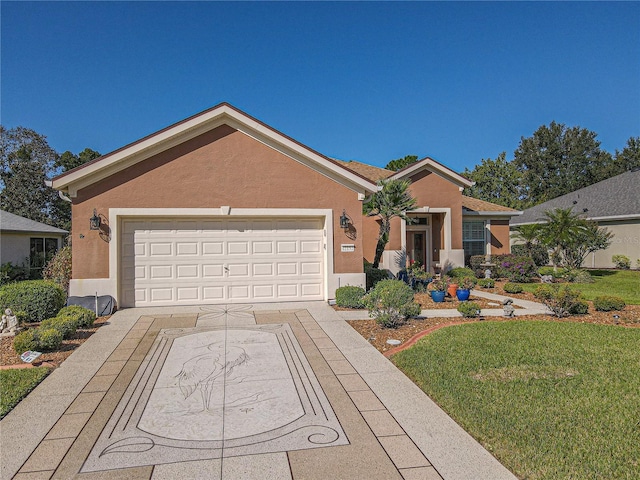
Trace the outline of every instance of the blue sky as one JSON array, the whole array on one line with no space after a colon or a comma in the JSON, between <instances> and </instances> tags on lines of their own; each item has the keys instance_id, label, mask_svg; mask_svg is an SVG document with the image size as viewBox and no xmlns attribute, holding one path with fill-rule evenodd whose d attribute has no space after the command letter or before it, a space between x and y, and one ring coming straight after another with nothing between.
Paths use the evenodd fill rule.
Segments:
<instances>
[{"instance_id":1,"label":"blue sky","mask_svg":"<svg viewBox=\"0 0 640 480\"><path fill-rule=\"evenodd\" d=\"M510 159L520 140L553 120L595 131L605 150L623 149L629 137L640 135L640 3L636 2L495 2L337 2L262 2L1 2L1 120L4 127L26 126L46 135L51 146L59 151L78 152L86 147L106 153L225 100L323 154L346 160L353 159L380 166L407 154L432 157L459 172L505 150Z\"/></svg>"}]
</instances>

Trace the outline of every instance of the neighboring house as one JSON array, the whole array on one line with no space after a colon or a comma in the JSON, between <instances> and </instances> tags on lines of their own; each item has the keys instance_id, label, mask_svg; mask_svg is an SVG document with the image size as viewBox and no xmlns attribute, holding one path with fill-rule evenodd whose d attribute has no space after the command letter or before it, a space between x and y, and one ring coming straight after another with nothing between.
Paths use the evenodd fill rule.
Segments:
<instances>
[{"instance_id":1,"label":"neighboring house","mask_svg":"<svg viewBox=\"0 0 640 480\"><path fill-rule=\"evenodd\" d=\"M42 268L46 259L50 258L62 247L64 238L68 235L67 231L38 222L4 211L0 210L0 264L10 263L15 266L27 266L38 269Z\"/></svg>"},{"instance_id":2,"label":"neighboring house","mask_svg":"<svg viewBox=\"0 0 640 480\"><path fill-rule=\"evenodd\" d=\"M583 265L584 267L601 268L613 267L612 256L618 254L627 255L633 264L640 258L640 169L637 168L532 207L524 211L523 215L510 221L510 227L526 224L539 223L544 219L544 212L558 208L566 209L570 208L575 212L587 219L597 221L600 227L604 227L614 234L611 246L605 250L595 252L588 256Z\"/></svg>"},{"instance_id":3,"label":"neighboring house","mask_svg":"<svg viewBox=\"0 0 640 480\"><path fill-rule=\"evenodd\" d=\"M378 189L374 173L382 169L370 166L370 171L323 156L228 104L221 104L54 178L51 185L72 199L73 275L69 289L72 295L112 294L121 307L281 301L325 300L333 298L340 285L364 285L363 257L372 261L378 232L377 220L362 216L362 201ZM385 171L395 178L410 178L419 209L411 213L418 222L407 227L399 219L392 231L390 249L400 253L410 243L413 257L421 256L430 267L448 261L455 266L463 264L462 189L473 183L428 157L397 173ZM392 267L393 252L387 255L384 266ZM99 222L99 230L91 231L90 218Z\"/></svg>"}]
</instances>

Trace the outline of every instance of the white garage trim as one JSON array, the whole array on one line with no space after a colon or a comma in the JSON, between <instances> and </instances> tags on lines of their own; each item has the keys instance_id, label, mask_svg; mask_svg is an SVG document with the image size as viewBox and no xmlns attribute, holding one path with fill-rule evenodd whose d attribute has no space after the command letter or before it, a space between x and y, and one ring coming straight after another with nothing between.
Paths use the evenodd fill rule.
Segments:
<instances>
[{"instance_id":1,"label":"white garage trim","mask_svg":"<svg viewBox=\"0 0 640 480\"><path fill-rule=\"evenodd\" d=\"M330 281L333 275L333 213L331 209L248 209L224 207L220 208L183 208L115 208L109 209L109 225L111 229L111 238L109 250L109 278L95 283L95 288L99 288L99 294L109 294L115 297L120 305L122 301L120 286L122 249L120 244L122 223L123 219L135 218L143 220L147 217L171 217L175 218L182 217L196 218L201 217L267 217L276 218L299 217L312 217L324 219L324 290L324 300L329 299L329 284L334 282ZM80 281L85 283L83 290L90 288L84 295L93 294L94 282L88 280Z\"/></svg>"}]
</instances>

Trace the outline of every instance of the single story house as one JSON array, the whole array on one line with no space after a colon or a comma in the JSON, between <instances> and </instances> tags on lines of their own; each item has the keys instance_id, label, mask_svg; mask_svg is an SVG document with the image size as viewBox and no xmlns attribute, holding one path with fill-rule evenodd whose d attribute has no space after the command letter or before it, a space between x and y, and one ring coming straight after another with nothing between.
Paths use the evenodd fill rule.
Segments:
<instances>
[{"instance_id":1,"label":"single story house","mask_svg":"<svg viewBox=\"0 0 640 480\"><path fill-rule=\"evenodd\" d=\"M378 190L375 173L382 169L337 161L317 152L224 102L52 179L52 185L72 201L73 273L69 291L73 295L113 295L121 307L281 301L327 300L334 297L336 288L343 285L365 285L363 259L372 260L378 233L377 220L362 215L362 203L367 196ZM463 265L463 214L484 219L487 209L463 211L462 189L472 182L428 157L399 172L390 172L390 177L412 179L411 189L420 207L410 214L417 219L411 226L396 221L384 266L393 268L395 255L406 251L429 266ZM508 235L494 244L508 245Z\"/></svg>"},{"instance_id":2,"label":"single story house","mask_svg":"<svg viewBox=\"0 0 640 480\"><path fill-rule=\"evenodd\" d=\"M69 233L65 230L61 229L4 211L0 209L0 264L10 263L15 266L28 266L32 268L42 268L46 259L50 258L62 247L64 240Z\"/></svg>"},{"instance_id":3,"label":"single story house","mask_svg":"<svg viewBox=\"0 0 640 480\"><path fill-rule=\"evenodd\" d=\"M611 257L618 254L627 256L634 266L640 257L640 168L636 168L629 171L529 208L525 210L521 216L511 219L510 227L526 224L540 223L543 219L545 212L559 208L565 209L570 208L574 212L589 220L597 221L598 225L607 229L613 234L612 244L607 249L594 252L586 258L583 266L593 268L606 268L615 267Z\"/></svg>"}]
</instances>

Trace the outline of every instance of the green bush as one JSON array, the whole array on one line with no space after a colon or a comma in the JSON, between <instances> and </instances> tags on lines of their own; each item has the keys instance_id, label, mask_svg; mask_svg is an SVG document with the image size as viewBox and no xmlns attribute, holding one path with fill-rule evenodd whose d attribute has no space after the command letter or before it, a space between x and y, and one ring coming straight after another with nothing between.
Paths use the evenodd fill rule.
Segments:
<instances>
[{"instance_id":1,"label":"green bush","mask_svg":"<svg viewBox=\"0 0 640 480\"><path fill-rule=\"evenodd\" d=\"M5 285L0 288L0 306L2 310L10 308L14 311L23 311L30 322L38 322L56 315L59 310L63 307L66 301L66 294L60 287L53 282L41 280L31 280Z\"/></svg>"},{"instance_id":2,"label":"green bush","mask_svg":"<svg viewBox=\"0 0 640 480\"><path fill-rule=\"evenodd\" d=\"M78 305L71 305L61 309L56 317L70 317L76 319L77 328L92 328L93 325L96 318L96 314L93 311ZM364 296L364 290L363 293Z\"/></svg>"},{"instance_id":3,"label":"green bush","mask_svg":"<svg viewBox=\"0 0 640 480\"><path fill-rule=\"evenodd\" d=\"M373 288L379 281L384 280L389 278L389 274L387 270L375 268L370 263L365 261L364 265L364 269L366 278L366 287L367 291Z\"/></svg>"},{"instance_id":4,"label":"green bush","mask_svg":"<svg viewBox=\"0 0 640 480\"><path fill-rule=\"evenodd\" d=\"M356 286L344 286L336 289L336 303L339 307L350 308L364 308L363 302L363 298L365 294L365 290L363 288Z\"/></svg>"},{"instance_id":5,"label":"green bush","mask_svg":"<svg viewBox=\"0 0 640 480\"><path fill-rule=\"evenodd\" d=\"M521 285L514 283L509 282L504 284L503 289L506 293L517 294L517 293L521 293L523 291L523 287Z\"/></svg>"},{"instance_id":6,"label":"green bush","mask_svg":"<svg viewBox=\"0 0 640 480\"><path fill-rule=\"evenodd\" d=\"M471 277L463 277L458 279L458 288L461 289L471 290L475 287L478 281L475 276Z\"/></svg>"},{"instance_id":7,"label":"green bush","mask_svg":"<svg viewBox=\"0 0 640 480\"><path fill-rule=\"evenodd\" d=\"M26 351L33 350L37 350L38 345L36 338L36 329L31 329L18 333L14 338L13 344L15 352L20 355Z\"/></svg>"},{"instance_id":8,"label":"green bush","mask_svg":"<svg viewBox=\"0 0 640 480\"><path fill-rule=\"evenodd\" d=\"M53 281L58 285L66 292L68 292L69 282L71 278L72 268L72 259L71 246L67 245L58 251L45 266L42 273L44 279Z\"/></svg>"},{"instance_id":9,"label":"green bush","mask_svg":"<svg viewBox=\"0 0 640 480\"><path fill-rule=\"evenodd\" d=\"M626 305L623 299L619 297L613 296L599 296L595 297L593 301L594 307L597 311L606 311L623 310Z\"/></svg>"},{"instance_id":10,"label":"green bush","mask_svg":"<svg viewBox=\"0 0 640 480\"><path fill-rule=\"evenodd\" d=\"M457 308L457 310L461 313L463 317L468 318L474 318L479 316L481 311L480 306L474 302L470 302L461 302Z\"/></svg>"},{"instance_id":11,"label":"green bush","mask_svg":"<svg viewBox=\"0 0 640 480\"><path fill-rule=\"evenodd\" d=\"M454 284L458 282L456 282L466 277L475 278L476 276L473 270L469 268L458 267L450 270L446 273L452 278Z\"/></svg>"},{"instance_id":12,"label":"green bush","mask_svg":"<svg viewBox=\"0 0 640 480\"><path fill-rule=\"evenodd\" d=\"M588 312L588 303L585 301L581 300L577 300L569 309L569 313L573 315L580 315L587 314Z\"/></svg>"},{"instance_id":13,"label":"green bush","mask_svg":"<svg viewBox=\"0 0 640 480\"><path fill-rule=\"evenodd\" d=\"M490 278L483 278L478 280L478 285L482 288L491 288L495 287L495 280Z\"/></svg>"},{"instance_id":14,"label":"green bush","mask_svg":"<svg viewBox=\"0 0 640 480\"><path fill-rule=\"evenodd\" d=\"M471 269L474 273L476 277L483 277L485 268L482 267L481 264L485 263L486 257L485 255L474 255L469 257L469 265Z\"/></svg>"},{"instance_id":15,"label":"green bush","mask_svg":"<svg viewBox=\"0 0 640 480\"><path fill-rule=\"evenodd\" d=\"M11 263L12 262L8 262L0 265L0 286L15 282L27 280L29 279L29 268L24 266L16 266Z\"/></svg>"},{"instance_id":16,"label":"green bush","mask_svg":"<svg viewBox=\"0 0 640 480\"><path fill-rule=\"evenodd\" d=\"M42 321L39 328L40 330L55 329L59 331L63 337L65 339L69 338L75 333L77 328L77 324L75 319L71 317L55 317Z\"/></svg>"},{"instance_id":17,"label":"green bush","mask_svg":"<svg viewBox=\"0 0 640 480\"><path fill-rule=\"evenodd\" d=\"M555 279L565 278L566 274L567 274L568 270L564 268L559 268L555 269L551 266L545 266L538 268L537 272L540 276L547 275L551 275Z\"/></svg>"},{"instance_id":18,"label":"green bush","mask_svg":"<svg viewBox=\"0 0 640 480\"><path fill-rule=\"evenodd\" d=\"M536 275L536 266L531 257L525 256L518 256L510 254L506 254L502 255L496 255L494 259L496 274L499 278L505 278L512 282L526 283L531 282L532 278Z\"/></svg>"},{"instance_id":19,"label":"green bush","mask_svg":"<svg viewBox=\"0 0 640 480\"><path fill-rule=\"evenodd\" d=\"M57 350L61 346L63 339L63 335L58 329L54 328L38 328L35 334L37 345L37 351L48 351Z\"/></svg>"},{"instance_id":20,"label":"green bush","mask_svg":"<svg viewBox=\"0 0 640 480\"><path fill-rule=\"evenodd\" d=\"M526 248L526 246L522 244L517 245L513 245L511 248L511 253L518 256L526 256L531 257L536 266L543 266L549 264L549 257L547 248L545 246L537 244L531 246L530 250Z\"/></svg>"},{"instance_id":21,"label":"green bush","mask_svg":"<svg viewBox=\"0 0 640 480\"><path fill-rule=\"evenodd\" d=\"M408 285L401 281L397 280L383 280L378 282L371 292L364 297L365 304L369 311L370 316L383 326L388 328L392 328L396 327L410 317L419 315L421 310L420 305L415 302L413 290Z\"/></svg>"},{"instance_id":22,"label":"green bush","mask_svg":"<svg viewBox=\"0 0 640 480\"><path fill-rule=\"evenodd\" d=\"M565 275L566 280L572 283L578 283L583 284L590 283L594 283L595 281L591 275L585 270L568 270Z\"/></svg>"},{"instance_id":23,"label":"green bush","mask_svg":"<svg viewBox=\"0 0 640 480\"><path fill-rule=\"evenodd\" d=\"M559 318L569 316L574 308L574 305L582 301L580 292L576 291L565 285L560 286L556 285L541 285L535 290L534 296L541 301ZM576 307L579 309L582 307Z\"/></svg>"},{"instance_id":24,"label":"green bush","mask_svg":"<svg viewBox=\"0 0 640 480\"><path fill-rule=\"evenodd\" d=\"M621 269L630 269L631 263L630 258L624 255L613 255L612 258L613 263L615 264L616 268Z\"/></svg>"}]
</instances>

